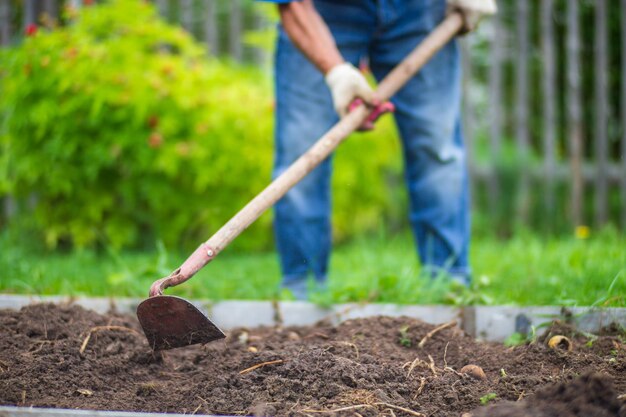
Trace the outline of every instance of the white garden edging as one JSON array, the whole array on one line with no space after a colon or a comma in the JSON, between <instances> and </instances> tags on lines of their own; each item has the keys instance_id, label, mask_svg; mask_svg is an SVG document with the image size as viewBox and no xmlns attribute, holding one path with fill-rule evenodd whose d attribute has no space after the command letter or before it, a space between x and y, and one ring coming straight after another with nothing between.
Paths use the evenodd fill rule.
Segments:
<instances>
[{"instance_id":1,"label":"white garden edging","mask_svg":"<svg viewBox=\"0 0 626 417\"><path fill-rule=\"evenodd\" d=\"M310 325L322 320L328 320L333 323L339 323L346 320L380 315L413 317L432 324L437 324L454 320L469 334L482 340L493 341L503 341L516 331L524 333L530 332L531 328L564 316L563 308L555 306L526 307L504 306L479 306L457 307L440 305L424 306L419 305L373 304L337 304L325 309L312 303L301 301L282 302L260 301L239 301L235 300L215 302L193 300L193 304L209 316L214 323L225 330L237 327L247 327L285 325ZM65 303L74 303L100 313L105 313L114 310L121 313L134 314L137 306L142 300L129 298L98 298L55 296L0 295L0 308L18 309L29 304L42 302ZM626 327L626 308L604 308L577 307L566 309L573 322L582 331L594 332L614 321Z\"/></svg>"},{"instance_id":2,"label":"white garden edging","mask_svg":"<svg viewBox=\"0 0 626 417\"><path fill-rule=\"evenodd\" d=\"M189 413L185 415L181 414L150 413L136 412L112 411L84 410L58 409L27 407L22 407L0 406L0 417L159 417L163 416L172 417L189 417ZM213 416L200 414L194 414L197 416L204 416L217 417ZM227 416L218 416L221 417L229 417Z\"/></svg>"}]
</instances>

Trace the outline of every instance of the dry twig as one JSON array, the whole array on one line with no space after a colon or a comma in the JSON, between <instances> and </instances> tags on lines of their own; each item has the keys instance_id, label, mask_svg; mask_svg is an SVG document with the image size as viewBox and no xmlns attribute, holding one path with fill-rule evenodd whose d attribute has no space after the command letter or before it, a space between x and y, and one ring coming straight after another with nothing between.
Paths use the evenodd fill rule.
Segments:
<instances>
[{"instance_id":1,"label":"dry twig","mask_svg":"<svg viewBox=\"0 0 626 417\"><path fill-rule=\"evenodd\" d=\"M196 398L200 400L206 404L208 406L209 404L207 400L198 395L196 395Z\"/></svg>"},{"instance_id":2,"label":"dry twig","mask_svg":"<svg viewBox=\"0 0 626 417\"><path fill-rule=\"evenodd\" d=\"M452 322L445 323L435 328L424 336L420 342L419 342L417 347L422 348L429 339L438 332L445 329L449 327L451 327L457 324L456 321L450 321Z\"/></svg>"},{"instance_id":3,"label":"dry twig","mask_svg":"<svg viewBox=\"0 0 626 417\"><path fill-rule=\"evenodd\" d=\"M338 341L339 344L351 347L355 350L356 354L356 359L359 359L359 351L358 347L354 344L346 341Z\"/></svg>"},{"instance_id":4,"label":"dry twig","mask_svg":"<svg viewBox=\"0 0 626 417\"><path fill-rule=\"evenodd\" d=\"M313 338L315 337L319 337L323 339L327 339L331 338L327 335L323 333L319 332L314 332L303 337L303 339Z\"/></svg>"},{"instance_id":5,"label":"dry twig","mask_svg":"<svg viewBox=\"0 0 626 417\"><path fill-rule=\"evenodd\" d=\"M361 408L372 407L376 405L384 406L390 409L395 409L395 410L404 412L417 417L426 417L426 415L406 408L383 402L378 402L371 404L360 404L351 406L328 410L322 410L304 409L299 412L306 413L335 413L345 411L353 410Z\"/></svg>"},{"instance_id":6,"label":"dry twig","mask_svg":"<svg viewBox=\"0 0 626 417\"><path fill-rule=\"evenodd\" d=\"M417 391L413 398L414 401L422 392L426 384L426 378L422 377L421 379L420 377L420 386L419 386Z\"/></svg>"},{"instance_id":7,"label":"dry twig","mask_svg":"<svg viewBox=\"0 0 626 417\"><path fill-rule=\"evenodd\" d=\"M285 362L281 359L277 360L271 361L269 361L257 364L243 370L238 373L241 374L245 374L250 372L256 369L269 365L275 364L279 364Z\"/></svg>"},{"instance_id":8,"label":"dry twig","mask_svg":"<svg viewBox=\"0 0 626 417\"><path fill-rule=\"evenodd\" d=\"M79 353L83 354L90 340L92 334L101 331L107 330L124 331L132 333L141 336L141 334L135 330L127 327L119 326L97 326L90 329L88 334L83 341L80 348Z\"/></svg>"},{"instance_id":9,"label":"dry twig","mask_svg":"<svg viewBox=\"0 0 626 417\"><path fill-rule=\"evenodd\" d=\"M430 362L428 365L431 371L433 372L434 376L438 376L434 361L434 360L431 355L428 355L429 360Z\"/></svg>"},{"instance_id":10,"label":"dry twig","mask_svg":"<svg viewBox=\"0 0 626 417\"><path fill-rule=\"evenodd\" d=\"M375 405L381 405L407 413L417 417L426 417L426 415L422 413L417 412L413 410L387 403L383 402L377 402L379 403L375 403Z\"/></svg>"},{"instance_id":11,"label":"dry twig","mask_svg":"<svg viewBox=\"0 0 626 417\"><path fill-rule=\"evenodd\" d=\"M429 363L423 360L418 357L412 362L408 362L403 365L403 368L410 367L407 374L407 378L409 378L413 370L418 366L430 369L434 376L438 376L436 368L432 356L428 355L430 361Z\"/></svg>"},{"instance_id":12,"label":"dry twig","mask_svg":"<svg viewBox=\"0 0 626 417\"><path fill-rule=\"evenodd\" d=\"M43 349L46 344L51 344L55 341L45 340L41 340L34 343L40 345L32 351L31 352L29 349L28 354L33 354L37 353Z\"/></svg>"},{"instance_id":13,"label":"dry twig","mask_svg":"<svg viewBox=\"0 0 626 417\"><path fill-rule=\"evenodd\" d=\"M425 361L421 360L418 356L414 361L405 363L402 368L404 369L408 366L409 368L407 374L407 379L409 378L412 372L417 366L421 366L428 367L428 365Z\"/></svg>"},{"instance_id":14,"label":"dry twig","mask_svg":"<svg viewBox=\"0 0 626 417\"><path fill-rule=\"evenodd\" d=\"M367 407L373 407L372 405L366 404L360 404L358 405L350 406L329 410L322 410L304 409L299 411L299 412L306 413L334 413L344 411L354 410L355 409Z\"/></svg>"},{"instance_id":15,"label":"dry twig","mask_svg":"<svg viewBox=\"0 0 626 417\"><path fill-rule=\"evenodd\" d=\"M0 373L2 373L9 370L9 365L5 362L1 360L0 361Z\"/></svg>"}]
</instances>

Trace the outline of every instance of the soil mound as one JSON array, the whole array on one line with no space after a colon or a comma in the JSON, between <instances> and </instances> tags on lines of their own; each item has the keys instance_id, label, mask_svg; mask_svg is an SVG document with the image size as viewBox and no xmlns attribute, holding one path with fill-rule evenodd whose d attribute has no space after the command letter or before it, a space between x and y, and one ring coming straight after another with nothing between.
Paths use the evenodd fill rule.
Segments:
<instances>
[{"instance_id":1,"label":"soil mound","mask_svg":"<svg viewBox=\"0 0 626 417\"><path fill-rule=\"evenodd\" d=\"M593 373L585 375L570 382L563 382L538 392L531 398L521 403L504 403L484 408L471 416L475 417L599 417L610 417L615 416L626 417L626 405L621 404L613 387L611 379L603 375Z\"/></svg>"},{"instance_id":2,"label":"soil mound","mask_svg":"<svg viewBox=\"0 0 626 417\"><path fill-rule=\"evenodd\" d=\"M508 348L500 344L477 342L452 324L433 326L411 318L377 317L347 321L337 326L324 323L303 327L242 328L231 331L225 340L156 354L151 351L134 317L113 314L100 315L77 306L43 304L26 307L19 311L0 310L0 405L208 414L274 416L326 415L395 416L459 416L470 411L474 415L553 416L621 416L618 395L626 392L626 348L622 334L600 336L591 340L575 337L572 351L551 349L541 342ZM555 408L561 404L576 404L571 408Z\"/></svg>"}]
</instances>

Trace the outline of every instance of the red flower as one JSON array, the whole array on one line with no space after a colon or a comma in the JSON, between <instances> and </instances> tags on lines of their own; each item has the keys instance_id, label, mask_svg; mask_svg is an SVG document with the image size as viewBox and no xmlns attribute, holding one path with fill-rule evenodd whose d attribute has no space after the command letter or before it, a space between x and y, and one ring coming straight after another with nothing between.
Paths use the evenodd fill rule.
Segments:
<instances>
[{"instance_id":1,"label":"red flower","mask_svg":"<svg viewBox=\"0 0 626 417\"><path fill-rule=\"evenodd\" d=\"M89 6L93 4L94 4L94 0L83 0L83 4L87 6Z\"/></svg>"},{"instance_id":2,"label":"red flower","mask_svg":"<svg viewBox=\"0 0 626 417\"><path fill-rule=\"evenodd\" d=\"M37 25L33 23L31 23L26 26L25 31L26 36L33 36L37 33L38 29Z\"/></svg>"},{"instance_id":3,"label":"red flower","mask_svg":"<svg viewBox=\"0 0 626 417\"><path fill-rule=\"evenodd\" d=\"M163 142L163 137L160 133L156 132L154 132L149 136L148 141L148 145L152 148L157 148L161 146Z\"/></svg>"},{"instance_id":4,"label":"red flower","mask_svg":"<svg viewBox=\"0 0 626 417\"><path fill-rule=\"evenodd\" d=\"M153 115L151 116L150 116L147 123L149 127L153 129L157 127L159 123L159 119L157 116Z\"/></svg>"}]
</instances>

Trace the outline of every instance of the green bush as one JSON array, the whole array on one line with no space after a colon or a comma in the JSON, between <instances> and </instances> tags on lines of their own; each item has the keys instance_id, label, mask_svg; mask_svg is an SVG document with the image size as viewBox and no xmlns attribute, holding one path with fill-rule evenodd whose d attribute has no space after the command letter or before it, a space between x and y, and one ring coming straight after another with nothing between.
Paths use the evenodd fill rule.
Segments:
<instances>
[{"instance_id":1,"label":"green bush","mask_svg":"<svg viewBox=\"0 0 626 417\"><path fill-rule=\"evenodd\" d=\"M136 0L113 0L103 5L85 8L68 26L53 30L40 30L18 46L0 51L0 195L12 195L19 205L18 214L10 226L34 230L52 248L61 243L82 247L100 243L117 247L151 245L159 238L167 245L193 246L211 235L270 181L273 115L270 80L258 70L206 57L204 46L193 40L185 31L161 21L150 4ZM384 139L365 136L353 138L337 156L336 195L334 211L338 239L378 227L382 220L398 215L398 184L399 156L390 120L379 130ZM270 216L266 215L236 242L242 248L265 248L271 244Z\"/></svg>"}]
</instances>

